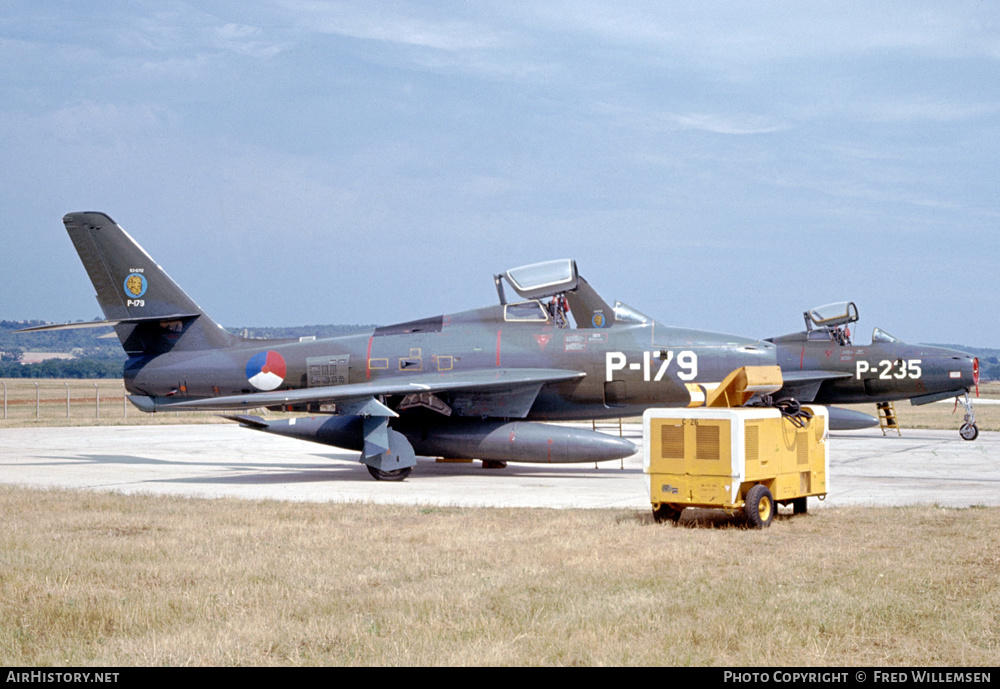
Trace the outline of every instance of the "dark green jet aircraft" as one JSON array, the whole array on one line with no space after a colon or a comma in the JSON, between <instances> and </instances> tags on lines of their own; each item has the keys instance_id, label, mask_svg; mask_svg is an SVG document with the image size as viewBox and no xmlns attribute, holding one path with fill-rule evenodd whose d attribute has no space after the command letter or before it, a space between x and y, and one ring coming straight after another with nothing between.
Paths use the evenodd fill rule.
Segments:
<instances>
[{"instance_id":1,"label":"dark green jet aircraft","mask_svg":"<svg viewBox=\"0 0 1000 689\"><path fill-rule=\"evenodd\" d=\"M630 456L637 450L630 441L583 428L537 423L635 416L652 406L698 406L704 402L706 391L736 368L749 365L775 365L777 348L770 343L735 336L667 327L620 303L611 308L578 273L573 260L558 260L513 269L494 277L501 303L493 306L387 326L338 337L271 340L242 338L223 329L201 310L127 233L104 213L84 212L65 215L64 223L93 284L106 321L48 326L37 329L112 325L128 355L123 377L130 401L145 412L197 410L221 411L248 428L356 450L375 479L404 479L419 455L501 462L593 462ZM257 408L312 412L317 416L274 420L235 414ZM508 303L505 283L519 296Z\"/></svg>"},{"instance_id":2,"label":"dark green jet aircraft","mask_svg":"<svg viewBox=\"0 0 1000 689\"><path fill-rule=\"evenodd\" d=\"M495 276L499 305L386 326L334 338L281 340L249 339L230 334L205 314L125 231L103 212L66 214L65 225L94 286L106 320L92 323L43 326L34 330L112 325L128 355L123 377L130 401L145 412L199 410L220 411L247 428L360 451L360 459L377 480L400 480L409 474L417 455L537 463L592 462L628 457L637 450L631 442L587 429L538 422L584 420L637 415L652 406L702 406L708 392L737 367L777 364L780 345L728 335L667 327L619 302L611 307L580 277L572 260L549 261L510 270ZM239 413L256 408L316 413L276 421ZM857 413L831 410L830 429L858 427ZM906 377L915 373L913 358L906 354ZM519 298L508 303L505 283Z\"/></svg>"},{"instance_id":3,"label":"dark green jet aircraft","mask_svg":"<svg viewBox=\"0 0 1000 689\"><path fill-rule=\"evenodd\" d=\"M806 331L768 339L778 347L778 362L781 367L784 386L774 397L793 397L799 401L821 404L882 403L908 399L916 406L955 397L962 399L966 412L960 431L961 438L972 440L979 436L969 395L969 390L979 382L979 359L960 351L918 344L907 344L878 328L874 329L871 345L859 345L852 341L850 326L858 320L858 312L854 302L840 302L815 308L804 313Z\"/></svg>"}]
</instances>

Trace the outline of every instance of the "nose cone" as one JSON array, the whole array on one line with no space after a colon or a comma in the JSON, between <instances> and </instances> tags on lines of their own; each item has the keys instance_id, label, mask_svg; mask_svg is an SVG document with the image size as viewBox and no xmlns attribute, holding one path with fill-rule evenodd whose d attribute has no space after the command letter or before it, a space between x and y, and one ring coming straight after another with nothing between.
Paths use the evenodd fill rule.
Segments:
<instances>
[{"instance_id":1,"label":"nose cone","mask_svg":"<svg viewBox=\"0 0 1000 689\"><path fill-rule=\"evenodd\" d=\"M978 396L979 372L979 362L977 357L967 357L964 361L961 369L962 375L962 386L968 389L976 388Z\"/></svg>"},{"instance_id":2,"label":"nose cone","mask_svg":"<svg viewBox=\"0 0 1000 689\"><path fill-rule=\"evenodd\" d=\"M946 350L951 356L951 361L958 365L949 369L949 373L952 377L956 377L955 368L959 372L957 377L962 388L970 389L978 385L979 379L979 362L977 357L955 350Z\"/></svg>"}]
</instances>

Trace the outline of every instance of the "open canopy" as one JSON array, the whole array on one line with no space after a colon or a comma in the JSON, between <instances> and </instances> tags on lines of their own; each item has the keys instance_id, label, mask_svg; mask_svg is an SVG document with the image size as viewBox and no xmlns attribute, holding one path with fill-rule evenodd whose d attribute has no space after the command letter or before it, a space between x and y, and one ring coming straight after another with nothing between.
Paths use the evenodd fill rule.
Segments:
<instances>
[{"instance_id":1,"label":"open canopy","mask_svg":"<svg viewBox=\"0 0 1000 689\"><path fill-rule=\"evenodd\" d=\"M506 271L505 276L512 287L523 299L540 299L576 289L579 279L576 263L570 259L558 259L510 269Z\"/></svg>"},{"instance_id":2,"label":"open canopy","mask_svg":"<svg viewBox=\"0 0 1000 689\"><path fill-rule=\"evenodd\" d=\"M857 309L854 302L838 302L820 306L810 310L805 314L807 326L814 325L820 327L835 327L855 322L859 319Z\"/></svg>"}]
</instances>

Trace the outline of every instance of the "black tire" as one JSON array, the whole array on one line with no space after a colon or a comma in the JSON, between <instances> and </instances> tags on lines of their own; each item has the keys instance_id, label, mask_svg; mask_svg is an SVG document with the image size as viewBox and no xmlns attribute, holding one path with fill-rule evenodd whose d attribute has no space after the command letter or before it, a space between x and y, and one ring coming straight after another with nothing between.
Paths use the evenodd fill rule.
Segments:
<instances>
[{"instance_id":1,"label":"black tire","mask_svg":"<svg viewBox=\"0 0 1000 689\"><path fill-rule=\"evenodd\" d=\"M676 524L680 519L683 508L678 508L672 505L663 502L660 507L653 510L653 514L654 520L658 523L672 522Z\"/></svg>"},{"instance_id":2,"label":"black tire","mask_svg":"<svg viewBox=\"0 0 1000 689\"><path fill-rule=\"evenodd\" d=\"M389 471L383 471L375 468L369 465L365 465L372 477L381 481L402 481L407 478L411 471L412 466L401 469Z\"/></svg>"},{"instance_id":3,"label":"black tire","mask_svg":"<svg viewBox=\"0 0 1000 689\"><path fill-rule=\"evenodd\" d=\"M792 501L793 507L793 514L805 514L808 510L807 500L806 496L801 498L797 498Z\"/></svg>"},{"instance_id":4,"label":"black tire","mask_svg":"<svg viewBox=\"0 0 1000 689\"><path fill-rule=\"evenodd\" d=\"M745 499L744 512L749 525L754 528L763 528L769 526L775 513L776 505L769 489L764 485L756 483L748 492Z\"/></svg>"},{"instance_id":5,"label":"black tire","mask_svg":"<svg viewBox=\"0 0 1000 689\"><path fill-rule=\"evenodd\" d=\"M964 423L960 429L960 435L964 440L969 441L975 440L978 436L979 430L976 424Z\"/></svg>"}]
</instances>

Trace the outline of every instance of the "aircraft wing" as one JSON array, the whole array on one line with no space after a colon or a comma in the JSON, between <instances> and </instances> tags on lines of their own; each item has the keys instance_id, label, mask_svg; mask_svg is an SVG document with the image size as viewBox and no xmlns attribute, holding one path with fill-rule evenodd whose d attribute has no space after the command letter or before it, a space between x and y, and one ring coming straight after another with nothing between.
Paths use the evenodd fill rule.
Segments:
<instances>
[{"instance_id":1,"label":"aircraft wing","mask_svg":"<svg viewBox=\"0 0 1000 689\"><path fill-rule=\"evenodd\" d=\"M370 382L247 394L171 402L131 396L138 407L152 411L230 411L264 407L315 404L336 404L338 413L353 415L392 416L398 415L376 399L386 395L409 395L448 393L452 409L463 415L521 418L526 417L542 385L576 380L586 376L584 372L555 369L512 369L500 368L446 373L423 373Z\"/></svg>"},{"instance_id":2,"label":"aircraft wing","mask_svg":"<svg viewBox=\"0 0 1000 689\"><path fill-rule=\"evenodd\" d=\"M851 378L853 374L844 372L817 370L786 370L782 369L782 377L784 384L780 391L776 394L784 396L786 395L794 397L802 402L809 402L814 399L822 383L828 380Z\"/></svg>"}]
</instances>

